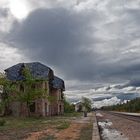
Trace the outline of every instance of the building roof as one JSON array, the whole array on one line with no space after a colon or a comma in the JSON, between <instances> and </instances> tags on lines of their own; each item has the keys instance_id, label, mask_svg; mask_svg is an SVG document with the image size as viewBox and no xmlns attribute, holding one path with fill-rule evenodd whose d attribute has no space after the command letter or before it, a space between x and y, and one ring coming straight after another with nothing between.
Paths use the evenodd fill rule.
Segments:
<instances>
[{"instance_id":1,"label":"building roof","mask_svg":"<svg viewBox=\"0 0 140 140\"><path fill-rule=\"evenodd\" d=\"M31 63L19 63L5 70L6 74L8 79L14 81L24 80L24 75L23 77L22 71L24 67L27 67L31 73L32 76L37 79L44 79L44 80L49 78L49 72L53 72L52 73L54 72L51 70L52 69L38 62L33 62Z\"/></svg>"},{"instance_id":2,"label":"building roof","mask_svg":"<svg viewBox=\"0 0 140 140\"><path fill-rule=\"evenodd\" d=\"M54 79L52 83L53 83L53 88L60 89L62 89L64 92L65 88L65 85L63 80L58 77L54 76Z\"/></svg>"},{"instance_id":3,"label":"building roof","mask_svg":"<svg viewBox=\"0 0 140 140\"><path fill-rule=\"evenodd\" d=\"M45 80L49 80L52 84L53 88L60 89L62 89L64 92L65 88L64 81L60 78L56 76L53 75L53 70L50 68L38 62L33 62L31 63L19 63L5 70L7 78L12 81L20 81L25 79L25 78L22 73L23 68L26 67L28 68L30 72L33 77L33 78L38 79Z\"/></svg>"}]
</instances>

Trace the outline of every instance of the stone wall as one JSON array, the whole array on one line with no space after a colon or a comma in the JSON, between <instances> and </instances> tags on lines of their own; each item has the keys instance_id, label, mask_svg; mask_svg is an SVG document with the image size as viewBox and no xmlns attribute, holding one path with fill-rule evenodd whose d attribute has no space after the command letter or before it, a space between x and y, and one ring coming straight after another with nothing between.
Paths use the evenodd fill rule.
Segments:
<instances>
[{"instance_id":1,"label":"stone wall","mask_svg":"<svg viewBox=\"0 0 140 140\"><path fill-rule=\"evenodd\" d=\"M47 89L45 94L45 90L43 94L44 95L49 95L50 97L50 99L45 98L40 98L33 101L34 106L35 110L31 112L27 106L27 103L15 102L11 103L10 106L11 111L13 116L30 116L28 115L35 116L49 116L63 114L64 112L64 105L62 97L63 94L61 90L59 89L49 89L49 83L47 81L43 81L41 82L36 84L35 88L42 89ZM24 93L22 94L26 94L26 88L24 84ZM17 87L19 90L20 92L20 85L17 85Z\"/></svg>"}]
</instances>

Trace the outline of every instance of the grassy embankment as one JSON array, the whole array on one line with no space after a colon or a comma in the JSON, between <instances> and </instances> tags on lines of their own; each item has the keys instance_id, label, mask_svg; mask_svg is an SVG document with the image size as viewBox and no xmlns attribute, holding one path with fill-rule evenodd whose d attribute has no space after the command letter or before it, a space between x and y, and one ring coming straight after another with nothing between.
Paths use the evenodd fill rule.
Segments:
<instances>
[{"instance_id":1,"label":"grassy embankment","mask_svg":"<svg viewBox=\"0 0 140 140\"><path fill-rule=\"evenodd\" d=\"M35 117L25 118L7 117L0 117L0 120L4 120L5 122L6 123L2 126L0 126L0 134L1 136L5 136L9 138L9 136L11 140L19 139L23 139L27 137L31 132L38 132L44 130L50 129L60 131L69 127L72 119L76 117L77 118L81 116L83 114L79 113L67 113L62 116L44 117ZM46 140L50 138L52 140L54 139L54 136L52 135L48 135L46 138Z\"/></svg>"}]
</instances>

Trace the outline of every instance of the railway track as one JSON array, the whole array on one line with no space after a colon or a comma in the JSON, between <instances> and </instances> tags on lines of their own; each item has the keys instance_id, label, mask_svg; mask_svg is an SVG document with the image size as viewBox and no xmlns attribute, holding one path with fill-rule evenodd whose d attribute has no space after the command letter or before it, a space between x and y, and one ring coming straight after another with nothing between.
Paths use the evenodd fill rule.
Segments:
<instances>
[{"instance_id":1,"label":"railway track","mask_svg":"<svg viewBox=\"0 0 140 140\"><path fill-rule=\"evenodd\" d=\"M121 118L123 118L133 121L140 123L140 116L136 115L131 114L133 115L129 114L128 114L117 112L105 111L105 113L106 113L117 116Z\"/></svg>"},{"instance_id":2,"label":"railway track","mask_svg":"<svg viewBox=\"0 0 140 140\"><path fill-rule=\"evenodd\" d=\"M101 138L104 140L106 139L115 140L117 139L118 140L125 138L131 140L140 140L140 115L136 114L126 113L103 111L98 111L95 113L99 113L97 115L97 121L100 122L99 125L101 129L100 130Z\"/></svg>"}]
</instances>

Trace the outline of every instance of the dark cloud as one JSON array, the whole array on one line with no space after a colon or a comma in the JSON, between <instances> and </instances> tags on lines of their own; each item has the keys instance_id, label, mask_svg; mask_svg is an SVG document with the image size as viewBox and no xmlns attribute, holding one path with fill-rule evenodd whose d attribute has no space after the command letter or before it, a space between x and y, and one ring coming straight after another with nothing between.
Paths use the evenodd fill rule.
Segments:
<instances>
[{"instance_id":1,"label":"dark cloud","mask_svg":"<svg viewBox=\"0 0 140 140\"><path fill-rule=\"evenodd\" d=\"M0 20L2 18L6 18L9 14L9 9L5 8L1 8L0 11Z\"/></svg>"},{"instance_id":2,"label":"dark cloud","mask_svg":"<svg viewBox=\"0 0 140 140\"><path fill-rule=\"evenodd\" d=\"M139 78L137 79L130 80L130 82L127 82L129 83L125 86L129 86L140 87L140 79Z\"/></svg>"},{"instance_id":3,"label":"dark cloud","mask_svg":"<svg viewBox=\"0 0 140 140\"><path fill-rule=\"evenodd\" d=\"M89 51L90 46L98 41L98 39L93 38L94 34L94 27L91 32L91 20L98 20L98 16L94 11L92 14L92 19L88 14L70 12L70 11L63 9L53 9L47 10L43 9L39 9L29 15L29 17L24 21L14 33L10 34L10 37L17 47L19 47L26 55L32 59L37 60L43 61L44 63L49 64L55 66L63 72L65 76L73 79L74 77L80 79L90 79L94 72L94 69L96 69L96 65L95 61L97 56ZM94 14L94 19L93 17Z\"/></svg>"},{"instance_id":4,"label":"dark cloud","mask_svg":"<svg viewBox=\"0 0 140 140\"><path fill-rule=\"evenodd\" d=\"M100 1L98 5L93 5L93 8L86 10L88 3L85 2L86 6L82 3L81 7L85 10L79 10L59 8L38 9L29 14L27 18L17 25L13 27L13 29L6 39L8 38L8 42L9 42L18 49L31 60L36 61L40 61L46 64L54 67L61 72L62 75L68 80L90 81L92 83L120 83L135 79L136 76L140 80L140 75L139 71L140 67L139 63L140 55L140 49L136 46L138 46L140 42L136 40L140 37L139 30L139 26L140 20L138 19L139 15L139 10L130 9L122 6L122 1L115 1L115 8L113 8L114 2L109 3L113 6L111 6L106 4L104 0L103 6ZM89 5L92 1L89 0ZM123 88L122 86L117 88ZM78 6L80 7L80 2Z\"/></svg>"},{"instance_id":5,"label":"dark cloud","mask_svg":"<svg viewBox=\"0 0 140 140\"><path fill-rule=\"evenodd\" d=\"M1 8L0 6L0 42L4 42L3 36L7 35L10 31L13 26L14 22L16 22L16 20L13 16L10 11L10 9L6 8Z\"/></svg>"}]
</instances>

